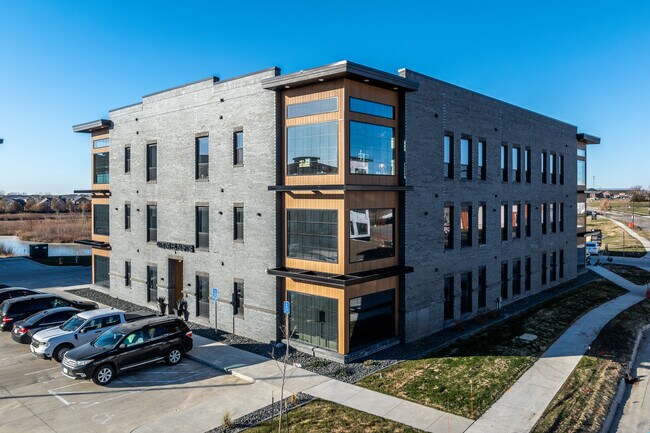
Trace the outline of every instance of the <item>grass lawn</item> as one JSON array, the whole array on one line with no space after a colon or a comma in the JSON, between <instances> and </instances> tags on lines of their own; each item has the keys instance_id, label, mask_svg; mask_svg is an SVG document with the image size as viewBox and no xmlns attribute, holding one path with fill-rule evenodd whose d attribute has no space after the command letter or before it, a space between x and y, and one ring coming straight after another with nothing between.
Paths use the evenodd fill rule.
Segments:
<instances>
[{"instance_id":1,"label":"grass lawn","mask_svg":"<svg viewBox=\"0 0 650 433\"><path fill-rule=\"evenodd\" d=\"M633 266L619 265L606 263L602 265L602 266L610 271L615 273L628 280L638 285L645 285L650 283L650 272L644 270Z\"/></svg>"},{"instance_id":2,"label":"grass lawn","mask_svg":"<svg viewBox=\"0 0 650 433\"><path fill-rule=\"evenodd\" d=\"M607 246L611 255L616 256L620 256L639 257L645 255L646 251L640 242L631 236L623 229L611 221L602 218L597 220L588 219L587 224L587 229L592 230L599 229L602 231L601 252Z\"/></svg>"},{"instance_id":3,"label":"grass lawn","mask_svg":"<svg viewBox=\"0 0 650 433\"><path fill-rule=\"evenodd\" d=\"M650 322L650 300L646 299L640 303L621 313L603 328L587 353L581 360L557 394L533 429L532 433L563 433L593 431L600 431L619 382L623 376L633 348L638 329Z\"/></svg>"},{"instance_id":4,"label":"grass lawn","mask_svg":"<svg viewBox=\"0 0 650 433\"><path fill-rule=\"evenodd\" d=\"M405 425L334 403L316 400L289 412L290 430L295 433L342 433L353 432L376 433L415 433L423 431ZM277 417L274 422L268 421L247 430L248 433L271 433L277 431Z\"/></svg>"},{"instance_id":5,"label":"grass lawn","mask_svg":"<svg viewBox=\"0 0 650 433\"><path fill-rule=\"evenodd\" d=\"M447 348L416 360L408 360L365 378L357 384L365 387L469 418L476 419L486 411L536 360L565 330L572 323L584 313L605 302L627 292L606 280L600 279L550 300L502 323L496 324L473 336L455 343ZM532 342L523 341L517 337L525 333L535 334L538 338Z\"/></svg>"}]
</instances>

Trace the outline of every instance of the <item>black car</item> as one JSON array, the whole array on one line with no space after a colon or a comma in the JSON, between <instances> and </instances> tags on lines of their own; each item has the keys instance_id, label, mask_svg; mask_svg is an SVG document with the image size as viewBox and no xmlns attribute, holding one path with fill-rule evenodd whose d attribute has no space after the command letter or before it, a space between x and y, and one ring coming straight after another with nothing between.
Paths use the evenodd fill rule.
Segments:
<instances>
[{"instance_id":1,"label":"black car","mask_svg":"<svg viewBox=\"0 0 650 433\"><path fill-rule=\"evenodd\" d=\"M0 289L0 304L6 300L24 296L28 296L43 293L39 291L22 287L9 287Z\"/></svg>"},{"instance_id":2,"label":"black car","mask_svg":"<svg viewBox=\"0 0 650 433\"><path fill-rule=\"evenodd\" d=\"M181 361L184 354L193 348L192 333L188 326L179 318L172 316L161 316L119 325L107 331L92 342L66 352L62 362L62 373L68 377L75 379L92 379L97 385L107 385L120 373L142 366L156 362L163 361L170 365L176 365Z\"/></svg>"},{"instance_id":3,"label":"black car","mask_svg":"<svg viewBox=\"0 0 650 433\"><path fill-rule=\"evenodd\" d=\"M12 333L12 337L14 341L25 344L31 343L32 335L41 330L59 326L66 322L71 317L81 311L79 309L71 307L59 307L51 309L45 310L34 314L23 320L15 322Z\"/></svg>"},{"instance_id":4,"label":"black car","mask_svg":"<svg viewBox=\"0 0 650 433\"><path fill-rule=\"evenodd\" d=\"M58 307L72 307L81 310L89 310L99 308L96 303L88 301L80 301L67 299L55 294L36 294L38 295L25 296L18 298L9 299L0 304L0 318L2 322L0 325L0 330L5 331L11 331L15 322L26 318L36 313L41 311Z\"/></svg>"}]
</instances>

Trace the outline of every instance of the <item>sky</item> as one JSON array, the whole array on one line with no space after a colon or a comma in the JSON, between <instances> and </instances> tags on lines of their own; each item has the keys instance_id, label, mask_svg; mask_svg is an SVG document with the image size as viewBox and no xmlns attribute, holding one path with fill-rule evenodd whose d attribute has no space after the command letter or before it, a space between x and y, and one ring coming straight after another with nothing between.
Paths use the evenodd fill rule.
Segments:
<instances>
[{"instance_id":1,"label":"sky","mask_svg":"<svg viewBox=\"0 0 650 433\"><path fill-rule=\"evenodd\" d=\"M588 187L609 188L650 184L650 2L633 0L626 2L582 1L429 1L420 3L376 0L371 2L331 0L327 2L291 1L143 1L5 0L0 2L0 139L0 191L63 194L90 187L90 148L88 135L72 133L72 125L107 117L109 110L140 101L143 95L214 75L224 79L277 65L287 74L345 59L393 73L404 67L573 124L579 131L602 137L602 143L588 148Z\"/></svg>"}]
</instances>

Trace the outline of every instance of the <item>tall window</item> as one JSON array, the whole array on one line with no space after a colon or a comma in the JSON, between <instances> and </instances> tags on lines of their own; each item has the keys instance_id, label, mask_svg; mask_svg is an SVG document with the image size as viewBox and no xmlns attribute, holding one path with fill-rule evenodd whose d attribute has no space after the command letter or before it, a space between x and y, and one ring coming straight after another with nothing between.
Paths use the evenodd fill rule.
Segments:
<instances>
[{"instance_id":1,"label":"tall window","mask_svg":"<svg viewBox=\"0 0 650 433\"><path fill-rule=\"evenodd\" d=\"M395 154L394 129L390 127L354 121L350 121L349 125L350 129L350 173L355 174L386 175L395 175Z\"/></svg>"},{"instance_id":2,"label":"tall window","mask_svg":"<svg viewBox=\"0 0 650 433\"><path fill-rule=\"evenodd\" d=\"M124 159L125 163L124 168L125 173L130 173L131 169L131 148L132 147L128 146L124 148Z\"/></svg>"},{"instance_id":3,"label":"tall window","mask_svg":"<svg viewBox=\"0 0 650 433\"><path fill-rule=\"evenodd\" d=\"M586 186L586 161L582 160L578 160L577 163L577 185L580 186Z\"/></svg>"},{"instance_id":4,"label":"tall window","mask_svg":"<svg viewBox=\"0 0 650 433\"><path fill-rule=\"evenodd\" d=\"M521 259L514 259L512 269L512 290L513 296L521 294Z\"/></svg>"},{"instance_id":5,"label":"tall window","mask_svg":"<svg viewBox=\"0 0 650 433\"><path fill-rule=\"evenodd\" d=\"M512 211L511 215L512 221L512 238L521 238L521 204L512 204Z\"/></svg>"},{"instance_id":6,"label":"tall window","mask_svg":"<svg viewBox=\"0 0 650 433\"><path fill-rule=\"evenodd\" d=\"M244 131L237 131L233 133L233 165L244 165Z\"/></svg>"},{"instance_id":7,"label":"tall window","mask_svg":"<svg viewBox=\"0 0 650 433\"><path fill-rule=\"evenodd\" d=\"M126 287L130 287L131 285L131 262L129 261L125 261L124 264L124 283Z\"/></svg>"},{"instance_id":8,"label":"tall window","mask_svg":"<svg viewBox=\"0 0 650 433\"><path fill-rule=\"evenodd\" d=\"M157 205L147 205L147 242L157 242Z\"/></svg>"},{"instance_id":9,"label":"tall window","mask_svg":"<svg viewBox=\"0 0 650 433\"><path fill-rule=\"evenodd\" d=\"M542 230L542 234L546 234L547 232L547 223L546 210L546 206L543 202L540 205L541 224Z\"/></svg>"},{"instance_id":10,"label":"tall window","mask_svg":"<svg viewBox=\"0 0 650 433\"><path fill-rule=\"evenodd\" d=\"M444 137L443 146L444 177L450 179L454 179L454 151L453 147L454 141L453 135L447 132Z\"/></svg>"},{"instance_id":11,"label":"tall window","mask_svg":"<svg viewBox=\"0 0 650 433\"><path fill-rule=\"evenodd\" d=\"M479 175L481 180L486 180L486 141L483 139L479 139L478 144L478 163Z\"/></svg>"},{"instance_id":12,"label":"tall window","mask_svg":"<svg viewBox=\"0 0 650 433\"><path fill-rule=\"evenodd\" d=\"M558 159L558 163L557 170L559 178L559 182L562 186L564 183L564 155L559 155Z\"/></svg>"},{"instance_id":13,"label":"tall window","mask_svg":"<svg viewBox=\"0 0 650 433\"><path fill-rule=\"evenodd\" d=\"M206 137L199 137L195 139L195 179L209 179L209 137L205 136Z\"/></svg>"},{"instance_id":14,"label":"tall window","mask_svg":"<svg viewBox=\"0 0 650 433\"><path fill-rule=\"evenodd\" d=\"M551 181L552 184L556 184L557 180L556 175L556 155L553 153L550 154L549 165L549 170Z\"/></svg>"},{"instance_id":15,"label":"tall window","mask_svg":"<svg viewBox=\"0 0 650 433\"><path fill-rule=\"evenodd\" d=\"M157 292L157 267L154 265L147 265L147 302L155 302L158 295Z\"/></svg>"},{"instance_id":16,"label":"tall window","mask_svg":"<svg viewBox=\"0 0 650 433\"><path fill-rule=\"evenodd\" d=\"M546 286L547 282L547 255L546 253L542 253L541 274L541 284Z\"/></svg>"},{"instance_id":17,"label":"tall window","mask_svg":"<svg viewBox=\"0 0 650 433\"><path fill-rule=\"evenodd\" d=\"M444 206L444 246L445 250L450 250L454 248L454 243L453 239L454 235L453 230L454 210L454 206Z\"/></svg>"},{"instance_id":18,"label":"tall window","mask_svg":"<svg viewBox=\"0 0 650 433\"><path fill-rule=\"evenodd\" d=\"M110 257L106 257L97 255L93 255L94 260L93 275L93 283L106 288L110 288Z\"/></svg>"},{"instance_id":19,"label":"tall window","mask_svg":"<svg viewBox=\"0 0 650 433\"><path fill-rule=\"evenodd\" d=\"M501 147L501 169L502 181L507 183L508 179L508 171L509 167L508 160L508 148L506 144L502 144Z\"/></svg>"},{"instance_id":20,"label":"tall window","mask_svg":"<svg viewBox=\"0 0 650 433\"><path fill-rule=\"evenodd\" d=\"M209 248L209 206L196 206L196 244L197 248Z\"/></svg>"},{"instance_id":21,"label":"tall window","mask_svg":"<svg viewBox=\"0 0 650 433\"><path fill-rule=\"evenodd\" d=\"M209 294L209 276L204 274L196 274L196 282L197 316L204 317L209 317L209 307L210 303ZM217 302L217 299L212 301Z\"/></svg>"},{"instance_id":22,"label":"tall window","mask_svg":"<svg viewBox=\"0 0 650 433\"><path fill-rule=\"evenodd\" d=\"M243 206L234 206L234 228L233 239L237 241L244 241L244 210Z\"/></svg>"},{"instance_id":23,"label":"tall window","mask_svg":"<svg viewBox=\"0 0 650 433\"><path fill-rule=\"evenodd\" d=\"M473 294L472 285L472 272L462 272L461 275L461 314L469 313L472 312L472 298Z\"/></svg>"},{"instance_id":24,"label":"tall window","mask_svg":"<svg viewBox=\"0 0 650 433\"><path fill-rule=\"evenodd\" d=\"M287 176L305 175L332 174L338 173L338 121L327 122L287 127Z\"/></svg>"},{"instance_id":25,"label":"tall window","mask_svg":"<svg viewBox=\"0 0 650 433\"><path fill-rule=\"evenodd\" d=\"M513 180L516 182L521 182L521 149L517 146L513 146L512 151L512 158Z\"/></svg>"},{"instance_id":26,"label":"tall window","mask_svg":"<svg viewBox=\"0 0 650 433\"><path fill-rule=\"evenodd\" d=\"M530 221L531 215L531 204L527 202L524 206L524 214L525 236L530 238L531 234L531 225Z\"/></svg>"},{"instance_id":27,"label":"tall window","mask_svg":"<svg viewBox=\"0 0 650 433\"><path fill-rule=\"evenodd\" d=\"M559 277L560 279L564 278L564 250L560 250L559 253Z\"/></svg>"},{"instance_id":28,"label":"tall window","mask_svg":"<svg viewBox=\"0 0 650 433\"><path fill-rule=\"evenodd\" d=\"M525 258L525 290L530 292L531 288L531 278L532 272L531 259L530 255Z\"/></svg>"},{"instance_id":29,"label":"tall window","mask_svg":"<svg viewBox=\"0 0 650 433\"><path fill-rule=\"evenodd\" d=\"M549 216L551 229L551 233L556 233L556 229L557 227L556 222L557 218L556 211L556 207L555 203L550 203L549 206Z\"/></svg>"},{"instance_id":30,"label":"tall window","mask_svg":"<svg viewBox=\"0 0 650 433\"><path fill-rule=\"evenodd\" d=\"M157 181L157 144L147 144L147 181Z\"/></svg>"},{"instance_id":31,"label":"tall window","mask_svg":"<svg viewBox=\"0 0 650 433\"><path fill-rule=\"evenodd\" d=\"M93 154L93 183L98 184L109 184L109 152L102 152Z\"/></svg>"},{"instance_id":32,"label":"tall window","mask_svg":"<svg viewBox=\"0 0 650 433\"><path fill-rule=\"evenodd\" d=\"M487 275L486 266L480 266L478 270L478 308L485 308L487 304Z\"/></svg>"},{"instance_id":33,"label":"tall window","mask_svg":"<svg viewBox=\"0 0 650 433\"><path fill-rule=\"evenodd\" d=\"M454 318L454 276L446 276L444 279L444 320L449 320Z\"/></svg>"},{"instance_id":34,"label":"tall window","mask_svg":"<svg viewBox=\"0 0 650 433\"><path fill-rule=\"evenodd\" d=\"M486 227L485 223L486 213L486 206L484 203L480 203L478 209L478 242L480 246L486 244Z\"/></svg>"},{"instance_id":35,"label":"tall window","mask_svg":"<svg viewBox=\"0 0 650 433\"><path fill-rule=\"evenodd\" d=\"M472 205L463 204L461 207L460 224L461 246L472 246Z\"/></svg>"},{"instance_id":36,"label":"tall window","mask_svg":"<svg viewBox=\"0 0 650 433\"><path fill-rule=\"evenodd\" d=\"M100 235L109 236L109 205L95 204L93 207L93 234Z\"/></svg>"},{"instance_id":37,"label":"tall window","mask_svg":"<svg viewBox=\"0 0 650 433\"><path fill-rule=\"evenodd\" d=\"M524 167L526 183L530 183L531 181L531 151L530 147L526 147L524 153Z\"/></svg>"},{"instance_id":38,"label":"tall window","mask_svg":"<svg viewBox=\"0 0 650 433\"><path fill-rule=\"evenodd\" d=\"M337 210L287 209L287 257L299 259L334 263L338 262L338 231Z\"/></svg>"},{"instance_id":39,"label":"tall window","mask_svg":"<svg viewBox=\"0 0 650 433\"><path fill-rule=\"evenodd\" d=\"M500 223L501 233L501 241L507 241L508 239L508 232L507 221L508 207L507 203L502 203L501 206L501 219Z\"/></svg>"},{"instance_id":40,"label":"tall window","mask_svg":"<svg viewBox=\"0 0 650 433\"><path fill-rule=\"evenodd\" d=\"M472 158L471 139L463 137L460 141L460 160L461 168L460 175L461 179L472 179Z\"/></svg>"},{"instance_id":41,"label":"tall window","mask_svg":"<svg viewBox=\"0 0 650 433\"><path fill-rule=\"evenodd\" d=\"M503 300L509 299L508 298L508 262L506 261L502 261L501 264L501 296Z\"/></svg>"},{"instance_id":42,"label":"tall window","mask_svg":"<svg viewBox=\"0 0 650 433\"><path fill-rule=\"evenodd\" d=\"M394 209L351 209L349 213L350 234L349 235L349 245L350 263L394 257L395 253L394 236Z\"/></svg>"},{"instance_id":43,"label":"tall window","mask_svg":"<svg viewBox=\"0 0 650 433\"><path fill-rule=\"evenodd\" d=\"M550 255L550 281L552 282L556 281L557 277L557 255L555 251L552 251Z\"/></svg>"},{"instance_id":44,"label":"tall window","mask_svg":"<svg viewBox=\"0 0 650 433\"><path fill-rule=\"evenodd\" d=\"M233 310L233 314L235 315L244 316L244 280L234 280Z\"/></svg>"},{"instance_id":45,"label":"tall window","mask_svg":"<svg viewBox=\"0 0 650 433\"><path fill-rule=\"evenodd\" d=\"M558 222L559 226L559 230L560 232L564 232L564 203L560 203L559 205Z\"/></svg>"},{"instance_id":46,"label":"tall window","mask_svg":"<svg viewBox=\"0 0 650 433\"><path fill-rule=\"evenodd\" d=\"M130 230L131 228L131 205L127 202L124 207L124 224L125 230Z\"/></svg>"},{"instance_id":47,"label":"tall window","mask_svg":"<svg viewBox=\"0 0 650 433\"><path fill-rule=\"evenodd\" d=\"M542 153L541 151L541 166L540 164L541 169L541 173L542 183L547 183L547 154L544 150Z\"/></svg>"}]
</instances>

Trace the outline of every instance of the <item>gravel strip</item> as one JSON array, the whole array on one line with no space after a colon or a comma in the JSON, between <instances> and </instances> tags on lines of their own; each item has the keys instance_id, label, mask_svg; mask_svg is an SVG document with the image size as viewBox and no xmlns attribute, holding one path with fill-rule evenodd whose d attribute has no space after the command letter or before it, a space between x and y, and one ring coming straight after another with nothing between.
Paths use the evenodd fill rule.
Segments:
<instances>
[{"instance_id":1,"label":"gravel strip","mask_svg":"<svg viewBox=\"0 0 650 433\"><path fill-rule=\"evenodd\" d=\"M599 278L595 273L587 272L568 284L536 293L504 307L498 312L491 312L481 317L460 323L453 327L445 329L420 340L391 347L379 353L373 354L369 359L343 364L318 358L308 354L292 350L289 356L289 363L298 364L303 368L312 372L349 383L354 383L365 377L402 361L419 357L440 349L457 340L475 333L487 327L504 321L511 317L553 298ZM285 348L275 348L269 343L262 343L219 330L218 335L213 328L188 322L194 334L269 358L274 357L283 361ZM77 295L127 311L141 310L145 307L119 299L89 288L70 291Z\"/></svg>"}]
</instances>

